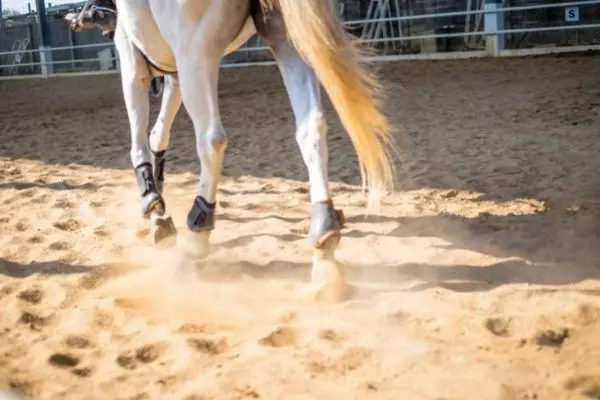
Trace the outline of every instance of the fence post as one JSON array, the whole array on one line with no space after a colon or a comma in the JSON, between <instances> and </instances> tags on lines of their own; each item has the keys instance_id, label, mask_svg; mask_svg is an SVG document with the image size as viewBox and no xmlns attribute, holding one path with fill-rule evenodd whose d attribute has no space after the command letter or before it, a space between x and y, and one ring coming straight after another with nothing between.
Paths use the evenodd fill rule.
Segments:
<instances>
[{"instance_id":1,"label":"fence post","mask_svg":"<svg viewBox=\"0 0 600 400\"><path fill-rule=\"evenodd\" d=\"M484 9L486 12L484 15L484 30L489 33L486 37L486 49L489 55L495 57L499 55L500 51L505 50L505 37L504 33L495 33L504 30L504 12L496 10L503 8L503 0L485 0Z\"/></svg>"},{"instance_id":2,"label":"fence post","mask_svg":"<svg viewBox=\"0 0 600 400\"><path fill-rule=\"evenodd\" d=\"M41 45L39 49L41 69L42 75L46 77L53 73L52 54L52 48Z\"/></svg>"}]
</instances>

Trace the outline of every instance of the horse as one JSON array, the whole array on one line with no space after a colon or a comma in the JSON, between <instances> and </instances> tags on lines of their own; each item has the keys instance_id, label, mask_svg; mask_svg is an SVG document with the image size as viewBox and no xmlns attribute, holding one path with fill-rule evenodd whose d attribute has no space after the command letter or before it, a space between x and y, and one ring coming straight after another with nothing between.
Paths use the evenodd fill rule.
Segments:
<instances>
[{"instance_id":1,"label":"horse","mask_svg":"<svg viewBox=\"0 0 600 400\"><path fill-rule=\"evenodd\" d=\"M334 298L347 288L342 267L335 261L334 252L341 239L345 221L343 212L335 207L329 192L327 126L321 100L321 86L325 89L356 151L363 188L368 191L368 210L377 205L382 194L393 189L394 170L389 156L393 147L392 129L381 109L380 86L375 76L361 64L362 49L339 22L334 0L151 0L115 0L118 18L114 28L114 38L121 65L121 82L131 133L131 160L140 192L141 214L150 221L152 237L155 245L172 245L177 233L163 196L164 171L172 124L178 111L183 103L192 121L201 168L198 191L188 212L186 222L191 235L195 257L204 258L209 255L210 235L215 228L217 191L228 141L221 119L217 92L220 63L223 57L238 49L253 35L258 34L265 40L278 66L291 104L296 126L296 139L309 175L311 215L308 243L314 249L312 279L319 287L317 293L326 295L328 289L332 289ZM149 85L155 77L165 77L160 114L149 135ZM84 10L78 17L70 17L72 27L77 28L85 19Z\"/></svg>"}]
</instances>

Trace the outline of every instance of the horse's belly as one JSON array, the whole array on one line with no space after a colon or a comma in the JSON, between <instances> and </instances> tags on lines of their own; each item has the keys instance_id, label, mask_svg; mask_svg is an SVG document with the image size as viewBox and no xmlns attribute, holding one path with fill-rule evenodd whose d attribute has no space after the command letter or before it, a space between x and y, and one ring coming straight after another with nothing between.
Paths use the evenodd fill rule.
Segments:
<instances>
[{"instance_id":1,"label":"horse's belly","mask_svg":"<svg viewBox=\"0 0 600 400\"><path fill-rule=\"evenodd\" d=\"M122 0L118 2L119 12L119 23L124 24L128 35L137 48L155 65L167 71L176 71L176 58L171 46L176 44L182 38L178 37L178 30L168 24L158 25L156 15L163 13L163 20L168 21L178 20L177 13L172 9L157 11L163 3L159 1L139 0ZM248 16L243 26L235 38L226 48L223 55L227 55L242 47L256 32L256 28L252 17Z\"/></svg>"},{"instance_id":2,"label":"horse's belly","mask_svg":"<svg viewBox=\"0 0 600 400\"><path fill-rule=\"evenodd\" d=\"M230 45L226 48L225 55L227 55L237 50L253 36L257 32L256 29L253 18L249 17L246 21L242 29L238 35Z\"/></svg>"},{"instance_id":3,"label":"horse's belly","mask_svg":"<svg viewBox=\"0 0 600 400\"><path fill-rule=\"evenodd\" d=\"M163 37L147 40L147 35L144 39L134 40L136 46L148 59L151 63L163 70L168 71L176 71L177 68L175 56L170 47L165 43L160 43ZM144 45L146 44L152 44L150 45Z\"/></svg>"},{"instance_id":4,"label":"horse's belly","mask_svg":"<svg viewBox=\"0 0 600 400\"><path fill-rule=\"evenodd\" d=\"M176 70L176 61L175 56L170 47L158 30L148 29L146 24L146 27L142 26L138 30L138 35L134 38L134 42L139 49L154 63L164 69L171 70ZM240 32L234 40L229 44L224 53L225 56L237 50L247 42L257 31L252 17L248 17ZM145 45L146 43L151 44L151 46Z\"/></svg>"},{"instance_id":5,"label":"horse's belly","mask_svg":"<svg viewBox=\"0 0 600 400\"><path fill-rule=\"evenodd\" d=\"M161 33L149 6L147 2L143 0L128 0L119 3L119 23L124 23L128 35L130 39L139 50L154 64L162 69L169 70L176 70L176 63L174 54L164 37Z\"/></svg>"}]
</instances>

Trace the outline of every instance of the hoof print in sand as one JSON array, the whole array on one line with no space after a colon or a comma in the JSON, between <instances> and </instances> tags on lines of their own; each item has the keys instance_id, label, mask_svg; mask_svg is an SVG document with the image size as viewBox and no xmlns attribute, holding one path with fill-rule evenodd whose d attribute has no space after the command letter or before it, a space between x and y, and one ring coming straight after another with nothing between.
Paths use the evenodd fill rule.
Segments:
<instances>
[{"instance_id":1,"label":"hoof print in sand","mask_svg":"<svg viewBox=\"0 0 600 400\"><path fill-rule=\"evenodd\" d=\"M57 241L52 243L51 243L48 248L53 251L63 251L70 250L71 246L68 242L64 241Z\"/></svg>"},{"instance_id":2,"label":"hoof print in sand","mask_svg":"<svg viewBox=\"0 0 600 400\"><path fill-rule=\"evenodd\" d=\"M110 234L104 227L100 226L93 229L93 234L98 237L103 238L107 238L111 235Z\"/></svg>"},{"instance_id":3,"label":"hoof print in sand","mask_svg":"<svg viewBox=\"0 0 600 400\"><path fill-rule=\"evenodd\" d=\"M84 289L88 290L92 290L98 288L103 282L104 284L105 279L104 275L98 273L90 272L79 279L78 286Z\"/></svg>"},{"instance_id":4,"label":"hoof print in sand","mask_svg":"<svg viewBox=\"0 0 600 400\"><path fill-rule=\"evenodd\" d=\"M40 244L44 242L44 237L43 237L39 235L33 235L27 239L27 242L31 244Z\"/></svg>"},{"instance_id":5,"label":"hoof print in sand","mask_svg":"<svg viewBox=\"0 0 600 400\"><path fill-rule=\"evenodd\" d=\"M600 322L600 307L596 307L590 304L581 304L578 308L576 322L585 326L592 325L596 323Z\"/></svg>"},{"instance_id":6,"label":"hoof print in sand","mask_svg":"<svg viewBox=\"0 0 600 400\"><path fill-rule=\"evenodd\" d=\"M551 330L547 330L540 332L536 334L534 339L536 344L540 346L560 348L564 344L565 340L571 336L572 334L571 330L567 328L561 328L563 329Z\"/></svg>"},{"instance_id":7,"label":"hoof print in sand","mask_svg":"<svg viewBox=\"0 0 600 400\"><path fill-rule=\"evenodd\" d=\"M182 325L178 330L179 333L194 334L198 334L205 333L208 331L208 327L205 325L187 323L187 324Z\"/></svg>"},{"instance_id":8,"label":"hoof print in sand","mask_svg":"<svg viewBox=\"0 0 600 400\"><path fill-rule=\"evenodd\" d=\"M73 335L66 338L64 342L65 346L70 348L77 349L83 349L87 348L91 346L91 341L88 339L82 336L77 336Z\"/></svg>"},{"instance_id":9,"label":"hoof print in sand","mask_svg":"<svg viewBox=\"0 0 600 400\"><path fill-rule=\"evenodd\" d=\"M155 344L152 344L144 346L135 351L136 359L145 364L154 362L165 354L167 350L167 345L164 343L159 343Z\"/></svg>"},{"instance_id":10,"label":"hoof print in sand","mask_svg":"<svg viewBox=\"0 0 600 400\"><path fill-rule=\"evenodd\" d=\"M505 318L499 317L497 318L488 318L485 322L485 328L494 335L500 337L506 337L510 336L511 332L511 326L512 320L509 318Z\"/></svg>"},{"instance_id":11,"label":"hoof print in sand","mask_svg":"<svg viewBox=\"0 0 600 400\"><path fill-rule=\"evenodd\" d=\"M146 393L140 393L130 398L130 400L148 400L152 398Z\"/></svg>"},{"instance_id":12,"label":"hoof print in sand","mask_svg":"<svg viewBox=\"0 0 600 400\"><path fill-rule=\"evenodd\" d=\"M260 339L258 343L263 346L277 348L295 346L297 339L297 334L295 330L291 328L287 327L280 327L268 335Z\"/></svg>"},{"instance_id":13,"label":"hoof print in sand","mask_svg":"<svg viewBox=\"0 0 600 400\"><path fill-rule=\"evenodd\" d=\"M339 376L343 376L362 367L366 363L371 363L372 350L358 347L354 347L348 349L338 356L334 358L331 358L319 353L313 353L306 364L308 371L314 374L318 374L327 373Z\"/></svg>"},{"instance_id":14,"label":"hoof print in sand","mask_svg":"<svg viewBox=\"0 0 600 400\"><path fill-rule=\"evenodd\" d=\"M16 231L21 232L26 232L29 228L30 230L30 225L26 223L22 222L19 222L15 224L15 227Z\"/></svg>"},{"instance_id":15,"label":"hoof print in sand","mask_svg":"<svg viewBox=\"0 0 600 400\"><path fill-rule=\"evenodd\" d=\"M74 207L73 203L65 199L58 199L53 205L52 207L57 209L61 209L65 210L66 209L70 209Z\"/></svg>"},{"instance_id":16,"label":"hoof print in sand","mask_svg":"<svg viewBox=\"0 0 600 400\"><path fill-rule=\"evenodd\" d=\"M194 395L189 395L184 398L184 400L207 400L208 398L204 396L200 395L192 394Z\"/></svg>"},{"instance_id":17,"label":"hoof print in sand","mask_svg":"<svg viewBox=\"0 0 600 400\"><path fill-rule=\"evenodd\" d=\"M257 390L252 387L249 385L241 385L243 386L236 387L234 391L235 391L235 398L244 399L260 399L261 397Z\"/></svg>"},{"instance_id":18,"label":"hoof print in sand","mask_svg":"<svg viewBox=\"0 0 600 400\"><path fill-rule=\"evenodd\" d=\"M42 290L36 289L26 289L28 290L24 290L19 293L18 298L23 301L33 304L38 304L40 303L42 299L44 294Z\"/></svg>"},{"instance_id":19,"label":"hoof print in sand","mask_svg":"<svg viewBox=\"0 0 600 400\"><path fill-rule=\"evenodd\" d=\"M49 325L50 321L50 317L42 317L32 313L28 312L24 312L19 319L19 323L27 325L33 330L38 331Z\"/></svg>"},{"instance_id":20,"label":"hoof print in sand","mask_svg":"<svg viewBox=\"0 0 600 400\"><path fill-rule=\"evenodd\" d=\"M76 231L80 229L81 229L82 225L80 222L74 219L67 219L69 220L60 221L53 223L53 227L60 230L70 232Z\"/></svg>"},{"instance_id":21,"label":"hoof print in sand","mask_svg":"<svg viewBox=\"0 0 600 400\"><path fill-rule=\"evenodd\" d=\"M78 376L83 378L91 376L93 373L93 368L89 367L85 367L81 368L76 368L71 371L74 375Z\"/></svg>"},{"instance_id":22,"label":"hoof print in sand","mask_svg":"<svg viewBox=\"0 0 600 400\"><path fill-rule=\"evenodd\" d=\"M339 342L344 340L345 339L344 335L331 329L324 329L320 331L319 331L318 335L320 339L331 342Z\"/></svg>"},{"instance_id":23,"label":"hoof print in sand","mask_svg":"<svg viewBox=\"0 0 600 400\"><path fill-rule=\"evenodd\" d=\"M131 298L118 298L114 300L114 304L118 307L124 309L136 311L139 311L145 308L145 304L143 300L139 299Z\"/></svg>"},{"instance_id":24,"label":"hoof print in sand","mask_svg":"<svg viewBox=\"0 0 600 400\"><path fill-rule=\"evenodd\" d=\"M198 352L207 354L212 355L217 355L222 353L226 350L227 344L224 338L223 340L215 341L206 339L196 338L189 338L187 341L188 346L194 350Z\"/></svg>"},{"instance_id":25,"label":"hoof print in sand","mask_svg":"<svg viewBox=\"0 0 600 400\"><path fill-rule=\"evenodd\" d=\"M53 366L59 368L70 368L74 367L78 365L80 361L79 357L71 354L65 353L55 353L49 357L48 362Z\"/></svg>"},{"instance_id":26,"label":"hoof print in sand","mask_svg":"<svg viewBox=\"0 0 600 400\"><path fill-rule=\"evenodd\" d=\"M132 370L136 369L138 365L138 364L134 355L129 353L125 353L127 354L122 354L117 357L116 362L119 366L125 369Z\"/></svg>"},{"instance_id":27,"label":"hoof print in sand","mask_svg":"<svg viewBox=\"0 0 600 400\"><path fill-rule=\"evenodd\" d=\"M596 400L600 399L600 375L579 375L568 379L565 383L564 386L566 389L580 393L588 399Z\"/></svg>"},{"instance_id":28,"label":"hoof print in sand","mask_svg":"<svg viewBox=\"0 0 600 400\"><path fill-rule=\"evenodd\" d=\"M401 325L405 323L410 320L413 316L409 313L404 311L396 311L391 313L386 316L387 320L392 324L396 324Z\"/></svg>"},{"instance_id":29,"label":"hoof print in sand","mask_svg":"<svg viewBox=\"0 0 600 400\"><path fill-rule=\"evenodd\" d=\"M133 370L138 367L139 363L148 364L152 363L157 360L165 354L167 350L167 345L164 343L158 343L143 346L136 350L123 353L117 357L116 361L118 365L125 369Z\"/></svg>"},{"instance_id":30,"label":"hoof print in sand","mask_svg":"<svg viewBox=\"0 0 600 400\"><path fill-rule=\"evenodd\" d=\"M13 293L18 290L18 286L17 284L9 283L5 285L0 289L0 299L7 296L11 295Z\"/></svg>"},{"instance_id":31,"label":"hoof print in sand","mask_svg":"<svg viewBox=\"0 0 600 400\"><path fill-rule=\"evenodd\" d=\"M35 382L25 380L17 379L12 379L8 381L9 387L11 390L23 396L27 396L33 398L37 393L36 386L37 386Z\"/></svg>"}]
</instances>

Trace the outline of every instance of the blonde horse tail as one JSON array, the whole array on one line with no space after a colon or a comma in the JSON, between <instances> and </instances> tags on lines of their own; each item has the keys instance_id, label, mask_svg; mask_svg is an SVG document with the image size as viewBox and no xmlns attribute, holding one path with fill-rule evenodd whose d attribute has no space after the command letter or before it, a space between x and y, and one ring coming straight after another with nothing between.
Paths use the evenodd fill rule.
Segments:
<instances>
[{"instance_id":1,"label":"blonde horse tail","mask_svg":"<svg viewBox=\"0 0 600 400\"><path fill-rule=\"evenodd\" d=\"M390 158L389 150L394 148L390 125L380 109L380 99L376 98L380 88L376 78L360 66L361 53L355 41L343 28L337 17L333 0L261 0L262 7L279 9L283 17L290 42L313 69L325 89L347 132L357 153L363 186L368 188L368 209L377 204L382 194L393 189L395 174Z\"/></svg>"}]
</instances>

